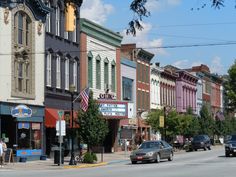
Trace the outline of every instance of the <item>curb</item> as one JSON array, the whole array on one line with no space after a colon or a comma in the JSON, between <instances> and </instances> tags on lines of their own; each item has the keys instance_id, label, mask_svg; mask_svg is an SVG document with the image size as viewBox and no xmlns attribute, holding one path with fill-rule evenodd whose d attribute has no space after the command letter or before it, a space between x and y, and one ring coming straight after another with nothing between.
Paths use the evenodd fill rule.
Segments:
<instances>
[{"instance_id":1,"label":"curb","mask_svg":"<svg viewBox=\"0 0 236 177\"><path fill-rule=\"evenodd\" d=\"M87 164L81 165L75 166L77 165L73 166L67 166L69 165L63 167L66 169L73 169L88 168L102 166L104 166L108 164L107 162L101 162L103 163L91 164Z\"/></svg>"}]
</instances>

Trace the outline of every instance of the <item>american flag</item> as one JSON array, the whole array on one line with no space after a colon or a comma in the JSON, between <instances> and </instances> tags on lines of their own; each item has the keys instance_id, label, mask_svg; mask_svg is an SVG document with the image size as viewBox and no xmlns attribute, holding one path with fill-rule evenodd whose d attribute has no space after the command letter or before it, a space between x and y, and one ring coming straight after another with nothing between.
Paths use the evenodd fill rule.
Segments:
<instances>
[{"instance_id":1,"label":"american flag","mask_svg":"<svg viewBox=\"0 0 236 177\"><path fill-rule=\"evenodd\" d=\"M81 92L79 96L80 96L81 100L80 104L80 108L85 112L87 111L89 100L89 93L90 91L88 86L87 88L86 88L82 91Z\"/></svg>"}]
</instances>

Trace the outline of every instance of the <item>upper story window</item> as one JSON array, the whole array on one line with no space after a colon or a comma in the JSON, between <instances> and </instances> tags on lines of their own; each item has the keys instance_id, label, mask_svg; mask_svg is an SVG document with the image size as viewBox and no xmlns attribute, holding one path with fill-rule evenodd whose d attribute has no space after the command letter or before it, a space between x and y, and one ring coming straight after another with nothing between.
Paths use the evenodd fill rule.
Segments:
<instances>
[{"instance_id":1,"label":"upper story window","mask_svg":"<svg viewBox=\"0 0 236 177\"><path fill-rule=\"evenodd\" d=\"M49 87L51 86L51 81L52 71L52 67L51 62L52 64L52 57L51 53L48 53L46 57L46 86L50 86Z\"/></svg>"},{"instance_id":2,"label":"upper story window","mask_svg":"<svg viewBox=\"0 0 236 177\"><path fill-rule=\"evenodd\" d=\"M58 54L56 57L56 88L61 88L61 58Z\"/></svg>"},{"instance_id":3,"label":"upper story window","mask_svg":"<svg viewBox=\"0 0 236 177\"><path fill-rule=\"evenodd\" d=\"M65 63L65 89L68 90L69 90L69 60L66 56Z\"/></svg>"},{"instance_id":4,"label":"upper story window","mask_svg":"<svg viewBox=\"0 0 236 177\"><path fill-rule=\"evenodd\" d=\"M100 56L97 56L96 59L96 87L97 89L101 89L101 60Z\"/></svg>"},{"instance_id":5,"label":"upper story window","mask_svg":"<svg viewBox=\"0 0 236 177\"><path fill-rule=\"evenodd\" d=\"M112 84L111 88L112 92L115 92L116 90L116 66L114 60L111 65L111 74Z\"/></svg>"},{"instance_id":6,"label":"upper story window","mask_svg":"<svg viewBox=\"0 0 236 177\"><path fill-rule=\"evenodd\" d=\"M46 32L51 32L51 15L52 14L48 13L46 19ZM49 0L46 5L47 5L47 7L51 8L51 4Z\"/></svg>"},{"instance_id":7,"label":"upper story window","mask_svg":"<svg viewBox=\"0 0 236 177\"><path fill-rule=\"evenodd\" d=\"M89 52L88 57L88 85L91 89L93 86L93 57L91 53L92 52Z\"/></svg>"},{"instance_id":8,"label":"upper story window","mask_svg":"<svg viewBox=\"0 0 236 177\"><path fill-rule=\"evenodd\" d=\"M60 19L61 15L60 12L60 8L57 4L55 17L56 29L56 35L59 36L60 36Z\"/></svg>"},{"instance_id":9,"label":"upper story window","mask_svg":"<svg viewBox=\"0 0 236 177\"><path fill-rule=\"evenodd\" d=\"M23 11L19 11L15 13L14 18L13 29L14 27L13 34L14 38L13 49L14 47L13 54L14 52L13 59L14 59L13 64L12 72L13 76L12 89L12 95L16 96L25 97L32 97L34 96L33 85L32 87L34 77L32 69L33 65L33 61L32 48L33 44L32 35L33 34L32 29L32 23L31 19L29 15Z\"/></svg>"},{"instance_id":10,"label":"upper story window","mask_svg":"<svg viewBox=\"0 0 236 177\"><path fill-rule=\"evenodd\" d=\"M109 89L109 70L108 66L109 62L107 58L104 60L104 85L105 89Z\"/></svg>"},{"instance_id":11,"label":"upper story window","mask_svg":"<svg viewBox=\"0 0 236 177\"><path fill-rule=\"evenodd\" d=\"M77 42L77 21L75 17L75 23L74 21L75 25L75 28L73 32L71 33L72 35L72 40L73 42Z\"/></svg>"},{"instance_id":12,"label":"upper story window","mask_svg":"<svg viewBox=\"0 0 236 177\"><path fill-rule=\"evenodd\" d=\"M133 91L132 93L133 89L133 79L128 78L124 77L122 77L122 94L123 100L127 100L132 101L133 99L133 95L132 97Z\"/></svg>"},{"instance_id":13,"label":"upper story window","mask_svg":"<svg viewBox=\"0 0 236 177\"><path fill-rule=\"evenodd\" d=\"M75 87L75 91L77 91L78 90L77 85L77 78L78 80L77 75L77 67L78 69L77 65L77 61L74 61L73 66L73 84Z\"/></svg>"}]
</instances>

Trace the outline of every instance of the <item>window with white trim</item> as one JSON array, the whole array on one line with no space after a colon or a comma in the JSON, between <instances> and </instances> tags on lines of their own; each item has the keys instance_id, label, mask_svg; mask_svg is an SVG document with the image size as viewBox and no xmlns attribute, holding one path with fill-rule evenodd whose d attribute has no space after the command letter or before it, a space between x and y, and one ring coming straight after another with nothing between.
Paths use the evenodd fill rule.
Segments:
<instances>
[{"instance_id":1,"label":"window with white trim","mask_svg":"<svg viewBox=\"0 0 236 177\"><path fill-rule=\"evenodd\" d=\"M75 17L75 23L74 21L75 27L75 28L73 32L71 33L72 35L72 40L73 42L77 42L77 21Z\"/></svg>"},{"instance_id":2,"label":"window with white trim","mask_svg":"<svg viewBox=\"0 0 236 177\"><path fill-rule=\"evenodd\" d=\"M51 32L51 15L52 14L48 13L46 19L46 32ZM47 5L47 7L51 8L51 4L49 0L46 5Z\"/></svg>"},{"instance_id":3,"label":"window with white trim","mask_svg":"<svg viewBox=\"0 0 236 177\"><path fill-rule=\"evenodd\" d=\"M75 91L77 91L77 63L78 62L74 61L73 66L73 84L75 87Z\"/></svg>"},{"instance_id":4,"label":"window with white trim","mask_svg":"<svg viewBox=\"0 0 236 177\"><path fill-rule=\"evenodd\" d=\"M57 88L61 88L61 58L58 54L56 57L56 86Z\"/></svg>"},{"instance_id":5,"label":"window with white trim","mask_svg":"<svg viewBox=\"0 0 236 177\"><path fill-rule=\"evenodd\" d=\"M51 84L51 55L52 57L51 53L48 53L46 59L46 66L47 64L46 69L46 86L49 86L50 88Z\"/></svg>"},{"instance_id":6,"label":"window with white trim","mask_svg":"<svg viewBox=\"0 0 236 177\"><path fill-rule=\"evenodd\" d=\"M69 90L69 60L66 56L65 63L65 90Z\"/></svg>"},{"instance_id":7,"label":"window with white trim","mask_svg":"<svg viewBox=\"0 0 236 177\"><path fill-rule=\"evenodd\" d=\"M57 4L56 11L56 16L55 14L56 18L55 20L56 24L56 35L59 36L60 36L60 8Z\"/></svg>"}]
</instances>

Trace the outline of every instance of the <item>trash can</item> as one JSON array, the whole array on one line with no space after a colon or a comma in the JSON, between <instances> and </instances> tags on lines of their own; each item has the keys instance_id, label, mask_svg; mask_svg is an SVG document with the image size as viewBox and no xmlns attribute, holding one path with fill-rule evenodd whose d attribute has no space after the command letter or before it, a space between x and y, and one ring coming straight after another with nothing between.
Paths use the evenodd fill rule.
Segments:
<instances>
[{"instance_id":1,"label":"trash can","mask_svg":"<svg viewBox=\"0 0 236 177\"><path fill-rule=\"evenodd\" d=\"M58 164L59 166L60 158L60 150L54 150L54 164ZM64 151L62 148L61 153L61 164L64 164Z\"/></svg>"}]
</instances>

